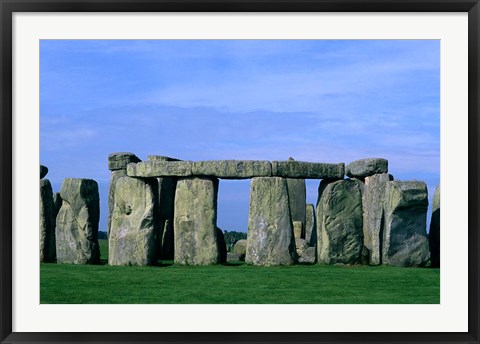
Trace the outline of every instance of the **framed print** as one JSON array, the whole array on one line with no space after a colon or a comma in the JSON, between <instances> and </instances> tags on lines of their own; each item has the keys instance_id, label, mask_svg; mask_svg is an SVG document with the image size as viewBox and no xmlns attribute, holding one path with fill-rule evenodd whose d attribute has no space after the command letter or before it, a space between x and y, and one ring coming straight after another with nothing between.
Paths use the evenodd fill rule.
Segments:
<instances>
[{"instance_id":1,"label":"framed print","mask_svg":"<svg viewBox=\"0 0 480 344\"><path fill-rule=\"evenodd\" d=\"M2 125L0 334L0 342L156 342L478 342L478 221L479 11L478 1L326 1L130 2L126 1L34 2L2 1L1 75ZM270 235L265 242L276 240L294 253L280 262L252 252L253 220L265 201L278 215L269 226L288 213L288 243ZM410 196L381 205L380 229L367 240L365 229L368 178L382 173L392 195L409 190ZM350 253L326 243L348 239L330 236L326 218L357 217L360 222L341 228L358 228L358 243L348 234ZM306 203L312 203L313 222L322 223L320 238L307 239L307 220L294 220L294 184L299 182L306 214ZM52 200L57 190L60 203L47 206L56 210L56 256L49 259L44 196ZM325 197L336 198L347 183L361 206L341 203L337 210ZM417 224L431 228L441 222L442 241L432 244L432 232L419 234L408 229ZM141 226L142 239L128 248L126 220ZM156 206L165 200L170 179L174 180L171 218ZM59 228L67 228L77 221L86 235L71 241ZM211 222L205 233L187 243L192 222L204 226ZM245 265L233 243L246 237L248 231ZM197 242L211 240L216 250L212 259ZM276 194L261 191L267 183L283 183ZM434 189L442 185L442 212L440 217ZM408 240L419 235L426 245L423 251ZM304 258L311 247L312 259L296 266L285 266ZM81 242L73 258L65 247L74 247L74 241ZM196 246L197 256L189 257L188 245ZM41 195L38 191L38 164L41 168ZM374 194L371 204L387 202ZM308 283L313 270L319 283ZM192 219L192 209L199 209L199 219ZM139 202L132 195L143 189ZM407 215L404 201L413 205ZM434 260L432 246L439 247ZM115 265L160 265L136 267Z\"/></svg>"}]
</instances>

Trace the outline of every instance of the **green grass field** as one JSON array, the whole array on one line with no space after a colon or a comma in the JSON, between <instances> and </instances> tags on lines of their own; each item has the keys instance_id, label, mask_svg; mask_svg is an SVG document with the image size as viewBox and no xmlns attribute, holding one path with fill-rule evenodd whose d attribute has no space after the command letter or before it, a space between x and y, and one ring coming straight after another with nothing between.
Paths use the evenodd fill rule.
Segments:
<instances>
[{"instance_id":1,"label":"green grass field","mask_svg":"<svg viewBox=\"0 0 480 344\"><path fill-rule=\"evenodd\" d=\"M301 265L281 267L257 267L244 264L231 264L211 266L177 266L165 261L162 265L155 267L115 267L104 265L41 264L40 290L41 304L86 304L213 304L355 304L433 304L440 302L440 269L354 266L350 267L345 266ZM102 263L106 263L106 240L101 240Z\"/></svg>"}]
</instances>

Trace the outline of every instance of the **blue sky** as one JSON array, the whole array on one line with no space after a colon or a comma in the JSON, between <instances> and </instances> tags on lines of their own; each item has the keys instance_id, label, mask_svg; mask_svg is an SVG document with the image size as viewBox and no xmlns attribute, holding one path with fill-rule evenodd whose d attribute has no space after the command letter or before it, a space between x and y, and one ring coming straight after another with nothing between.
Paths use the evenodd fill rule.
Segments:
<instances>
[{"instance_id":1,"label":"blue sky","mask_svg":"<svg viewBox=\"0 0 480 344\"><path fill-rule=\"evenodd\" d=\"M389 171L398 180L423 180L428 184L430 201L440 180L440 42L436 40L43 40L40 44L40 161L49 168L48 177L58 192L65 177L94 178L99 184L101 208L100 230L106 230L109 174L106 157L112 152L131 151L145 161L148 155L164 155L188 160L233 159L285 160L292 156L297 160L319 162L347 162L366 157L383 157L389 159ZM218 224L221 229L246 231L248 217L249 181L221 181L219 189ZM307 202L316 204L318 180L307 181Z\"/></svg>"}]
</instances>

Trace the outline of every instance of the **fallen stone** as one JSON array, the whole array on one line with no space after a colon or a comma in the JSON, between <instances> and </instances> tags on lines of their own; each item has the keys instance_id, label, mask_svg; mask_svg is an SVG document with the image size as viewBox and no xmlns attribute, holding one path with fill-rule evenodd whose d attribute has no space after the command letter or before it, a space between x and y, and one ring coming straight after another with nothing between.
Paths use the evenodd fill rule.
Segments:
<instances>
[{"instance_id":1,"label":"fallen stone","mask_svg":"<svg viewBox=\"0 0 480 344\"><path fill-rule=\"evenodd\" d=\"M85 264L95 264L99 263L100 254L98 242L99 206L99 200L98 185L96 181L89 179L65 178L60 191L60 196L62 199L62 205L56 219L56 251L58 263Z\"/></svg>"},{"instance_id":2,"label":"fallen stone","mask_svg":"<svg viewBox=\"0 0 480 344\"><path fill-rule=\"evenodd\" d=\"M268 266L279 265L290 265L295 263L297 259L292 225L290 214L287 184L286 179L277 177L257 177L251 179L250 192L250 200L247 241L247 248L245 260L248 264Z\"/></svg>"},{"instance_id":3,"label":"fallen stone","mask_svg":"<svg viewBox=\"0 0 480 344\"><path fill-rule=\"evenodd\" d=\"M381 158L368 158L366 159L357 160L352 162L346 166L346 176L351 177L364 178L375 174L388 173L388 160Z\"/></svg>"},{"instance_id":4,"label":"fallen stone","mask_svg":"<svg viewBox=\"0 0 480 344\"><path fill-rule=\"evenodd\" d=\"M363 226L364 244L369 251L369 265L377 265L381 264L381 247L383 239L383 229L384 209L386 198L386 186L389 181L389 175L386 173L372 175L365 178L365 187L363 195Z\"/></svg>"},{"instance_id":5,"label":"fallen stone","mask_svg":"<svg viewBox=\"0 0 480 344\"><path fill-rule=\"evenodd\" d=\"M218 246L216 225L217 215L217 205L218 179L206 178L180 178L177 183L175 199L174 219L175 253L175 263L185 265L203 265L216 264L221 261L221 257Z\"/></svg>"},{"instance_id":6,"label":"fallen stone","mask_svg":"<svg viewBox=\"0 0 480 344\"><path fill-rule=\"evenodd\" d=\"M136 163L141 161L135 154L127 152L116 152L118 153L113 153L108 156L108 166L109 170L113 171L114 170L124 170L126 169L128 164L131 163Z\"/></svg>"},{"instance_id":7,"label":"fallen stone","mask_svg":"<svg viewBox=\"0 0 480 344\"><path fill-rule=\"evenodd\" d=\"M289 204L291 216L292 221L300 221L304 226L306 219L306 187L304 179L295 179L287 178L287 185L289 197ZM305 238L305 234L303 231L301 238Z\"/></svg>"},{"instance_id":8,"label":"fallen stone","mask_svg":"<svg viewBox=\"0 0 480 344\"><path fill-rule=\"evenodd\" d=\"M344 177L345 166L343 163L335 164L306 162L289 160L287 161L272 161L272 176L291 178L316 179L329 179L333 180L338 179L343 179Z\"/></svg>"},{"instance_id":9,"label":"fallen stone","mask_svg":"<svg viewBox=\"0 0 480 344\"><path fill-rule=\"evenodd\" d=\"M306 212L305 233L305 238L309 244L311 246L315 246L317 245L316 224L314 206L313 204L306 204Z\"/></svg>"},{"instance_id":10,"label":"fallen stone","mask_svg":"<svg viewBox=\"0 0 480 344\"><path fill-rule=\"evenodd\" d=\"M292 224L293 224L294 238L297 239L301 239L302 237L303 227L303 223L300 221L293 221Z\"/></svg>"},{"instance_id":11,"label":"fallen stone","mask_svg":"<svg viewBox=\"0 0 480 344\"><path fill-rule=\"evenodd\" d=\"M193 163L190 161L149 161L141 162L134 164L129 164L127 167L127 175L131 177L141 177L145 178L154 177L170 177L174 176L181 177L185 177L192 176L192 167Z\"/></svg>"},{"instance_id":12,"label":"fallen stone","mask_svg":"<svg viewBox=\"0 0 480 344\"><path fill-rule=\"evenodd\" d=\"M46 166L42 165L40 165L40 179L44 178L47 174L48 172L48 168Z\"/></svg>"},{"instance_id":13,"label":"fallen stone","mask_svg":"<svg viewBox=\"0 0 480 344\"><path fill-rule=\"evenodd\" d=\"M413 181L407 182L391 181L387 183L386 191L385 218L385 229L383 247L383 263L388 265L403 266L422 266L426 264L430 257L428 240L426 234L426 215L428 204L427 188L424 182Z\"/></svg>"},{"instance_id":14,"label":"fallen stone","mask_svg":"<svg viewBox=\"0 0 480 344\"><path fill-rule=\"evenodd\" d=\"M361 183L357 180L343 180L334 182L322 181L319 188L319 200L317 204L317 234L319 238L317 250L319 263L324 264L334 264L338 263L349 264L356 264L360 262L360 257L363 244L363 225Z\"/></svg>"},{"instance_id":15,"label":"fallen stone","mask_svg":"<svg viewBox=\"0 0 480 344\"><path fill-rule=\"evenodd\" d=\"M431 267L440 267L440 185L435 190L432 207L432 213L429 234L429 241L431 257Z\"/></svg>"},{"instance_id":16,"label":"fallen stone","mask_svg":"<svg viewBox=\"0 0 480 344\"><path fill-rule=\"evenodd\" d=\"M245 258L247 247L247 240L245 239L241 239L236 242L233 248L233 253L238 254L240 258L239 259L243 261L245 260Z\"/></svg>"},{"instance_id":17,"label":"fallen stone","mask_svg":"<svg viewBox=\"0 0 480 344\"><path fill-rule=\"evenodd\" d=\"M309 246L306 240L304 239L299 238L295 238L296 252L299 257L303 255L303 253Z\"/></svg>"},{"instance_id":18,"label":"fallen stone","mask_svg":"<svg viewBox=\"0 0 480 344\"><path fill-rule=\"evenodd\" d=\"M229 252L227 252L227 262L236 262L241 260L239 255L235 253Z\"/></svg>"},{"instance_id":19,"label":"fallen stone","mask_svg":"<svg viewBox=\"0 0 480 344\"><path fill-rule=\"evenodd\" d=\"M54 262L56 257L55 223L55 208L51 184L48 179L41 179L40 182L40 262Z\"/></svg>"},{"instance_id":20,"label":"fallen stone","mask_svg":"<svg viewBox=\"0 0 480 344\"><path fill-rule=\"evenodd\" d=\"M299 257L298 262L302 264L314 264L316 261L316 248L312 246L310 246L303 251L301 256Z\"/></svg>"},{"instance_id":21,"label":"fallen stone","mask_svg":"<svg viewBox=\"0 0 480 344\"><path fill-rule=\"evenodd\" d=\"M111 218L111 226L109 236L109 254L108 265L136 265L143 266L156 264L156 235L154 214L156 185L156 180L152 179L147 181L140 179L124 176L117 180L115 184L115 194L113 212Z\"/></svg>"},{"instance_id":22,"label":"fallen stone","mask_svg":"<svg viewBox=\"0 0 480 344\"><path fill-rule=\"evenodd\" d=\"M242 160L219 160L215 161L201 161L193 162L192 171L192 175L205 176L210 176L218 178L233 179L245 179L253 177L266 176L271 176L271 163L268 161Z\"/></svg>"}]
</instances>

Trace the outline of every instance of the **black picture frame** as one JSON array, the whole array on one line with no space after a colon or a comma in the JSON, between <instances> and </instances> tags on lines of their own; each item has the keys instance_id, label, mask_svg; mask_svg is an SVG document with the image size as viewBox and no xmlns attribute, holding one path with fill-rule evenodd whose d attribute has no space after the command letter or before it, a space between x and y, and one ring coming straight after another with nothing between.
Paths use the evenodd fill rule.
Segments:
<instances>
[{"instance_id":1,"label":"black picture frame","mask_svg":"<svg viewBox=\"0 0 480 344\"><path fill-rule=\"evenodd\" d=\"M479 234L479 205L478 200L480 192L478 180L479 168L479 100L480 95L479 60L480 5L478 0L297 0L139 0L79 0L75 1L61 0L0 0L0 19L1 25L0 54L1 64L0 77L1 129L0 172L0 338L1 343L184 343L211 342L258 343L288 342L297 343L311 342L354 343L362 342L433 343L479 343ZM12 332L12 195L12 97L12 15L16 12L468 12L468 150L469 177L468 208L469 213L468 244L469 256L468 277L468 332L462 333L258 333L64 333L26 333Z\"/></svg>"}]
</instances>

